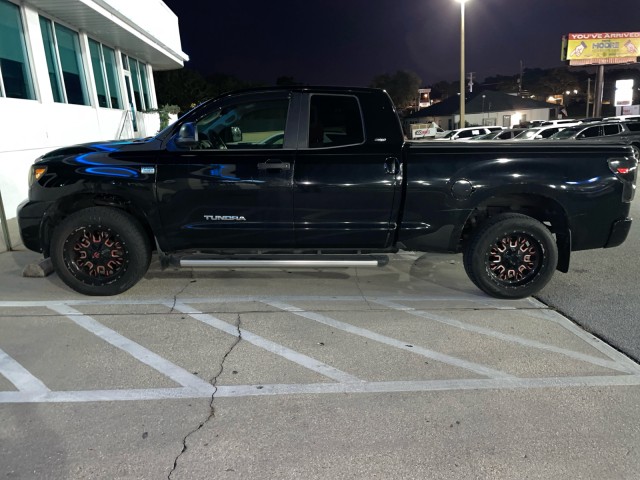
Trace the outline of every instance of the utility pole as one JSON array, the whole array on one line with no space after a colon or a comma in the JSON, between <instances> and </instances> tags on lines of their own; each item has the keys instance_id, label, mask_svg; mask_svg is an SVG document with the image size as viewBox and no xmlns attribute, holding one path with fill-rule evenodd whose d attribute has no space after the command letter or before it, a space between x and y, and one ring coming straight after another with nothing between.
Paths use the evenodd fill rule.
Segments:
<instances>
[{"instance_id":1,"label":"utility pole","mask_svg":"<svg viewBox=\"0 0 640 480\"><path fill-rule=\"evenodd\" d=\"M598 65L596 86L595 88L594 111L594 116L598 117L601 116L604 85L604 65Z\"/></svg>"},{"instance_id":2,"label":"utility pole","mask_svg":"<svg viewBox=\"0 0 640 480\"><path fill-rule=\"evenodd\" d=\"M592 78L588 77L588 84L586 102L586 113L585 118L588 118L589 116L590 97L591 95L591 79Z\"/></svg>"},{"instance_id":3,"label":"utility pole","mask_svg":"<svg viewBox=\"0 0 640 480\"><path fill-rule=\"evenodd\" d=\"M523 60L520 60L520 73L518 83L518 96L520 97L522 96L523 84L523 73L524 65Z\"/></svg>"},{"instance_id":4,"label":"utility pole","mask_svg":"<svg viewBox=\"0 0 640 480\"><path fill-rule=\"evenodd\" d=\"M461 11L460 46L460 115L459 128L465 127L465 105L466 101L465 96L465 88L464 84L465 78L465 33L464 29L465 23L465 2L468 0L459 0L461 5Z\"/></svg>"}]
</instances>

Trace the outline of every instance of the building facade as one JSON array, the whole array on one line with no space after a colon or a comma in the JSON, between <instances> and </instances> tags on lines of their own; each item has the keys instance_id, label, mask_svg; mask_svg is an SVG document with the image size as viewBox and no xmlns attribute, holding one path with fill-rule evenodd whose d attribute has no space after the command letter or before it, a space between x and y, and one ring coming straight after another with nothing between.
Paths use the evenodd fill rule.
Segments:
<instances>
[{"instance_id":1,"label":"building facade","mask_svg":"<svg viewBox=\"0 0 640 480\"><path fill-rule=\"evenodd\" d=\"M153 77L153 71L182 68L188 57L182 50L177 16L160 0L0 0L0 170L0 189L7 219L15 218L16 206L27 197L27 171L36 158L58 147L89 141L145 137L156 133L160 125Z\"/></svg>"},{"instance_id":2,"label":"building facade","mask_svg":"<svg viewBox=\"0 0 640 480\"><path fill-rule=\"evenodd\" d=\"M501 126L509 128L535 120L547 120L551 118L556 118L560 106L544 102L519 97L501 92L491 91L481 91L479 92L467 93L465 100L465 126ZM460 128L459 97L451 97L445 100L411 114L403 120L403 127L407 136L412 124L436 123L439 127L445 130Z\"/></svg>"}]
</instances>

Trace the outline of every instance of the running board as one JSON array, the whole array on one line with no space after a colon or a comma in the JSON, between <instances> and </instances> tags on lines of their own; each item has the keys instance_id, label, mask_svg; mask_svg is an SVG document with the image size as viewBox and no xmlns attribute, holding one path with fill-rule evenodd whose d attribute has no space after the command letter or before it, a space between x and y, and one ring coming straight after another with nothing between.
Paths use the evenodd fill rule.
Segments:
<instances>
[{"instance_id":1,"label":"running board","mask_svg":"<svg viewBox=\"0 0 640 480\"><path fill-rule=\"evenodd\" d=\"M183 267L217 267L228 268L251 267L311 267L315 268L356 267L380 267L386 265L390 259L384 255L257 255L250 256L236 255L229 256L219 255L191 255L183 257L172 257L171 263Z\"/></svg>"}]
</instances>

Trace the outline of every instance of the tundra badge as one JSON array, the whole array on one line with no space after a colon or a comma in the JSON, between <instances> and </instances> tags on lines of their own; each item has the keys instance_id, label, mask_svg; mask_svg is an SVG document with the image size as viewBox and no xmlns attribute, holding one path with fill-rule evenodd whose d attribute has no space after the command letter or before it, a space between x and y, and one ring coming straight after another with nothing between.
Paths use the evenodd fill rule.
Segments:
<instances>
[{"instance_id":1,"label":"tundra badge","mask_svg":"<svg viewBox=\"0 0 640 480\"><path fill-rule=\"evenodd\" d=\"M204 215L204 219L206 220L213 221L246 221L246 218L243 216L220 215Z\"/></svg>"}]
</instances>

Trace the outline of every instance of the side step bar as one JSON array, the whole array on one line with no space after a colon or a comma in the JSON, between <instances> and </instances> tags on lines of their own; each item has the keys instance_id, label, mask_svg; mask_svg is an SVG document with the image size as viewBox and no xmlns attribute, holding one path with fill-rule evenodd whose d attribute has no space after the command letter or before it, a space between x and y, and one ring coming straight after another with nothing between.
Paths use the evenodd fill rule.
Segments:
<instances>
[{"instance_id":1,"label":"side step bar","mask_svg":"<svg viewBox=\"0 0 640 480\"><path fill-rule=\"evenodd\" d=\"M385 255L245 255L232 255L228 256L220 255L191 255L179 257L171 257L170 263L182 267L218 267L225 268L248 267L307 267L320 268L351 267L380 267L386 265L390 259Z\"/></svg>"}]
</instances>

